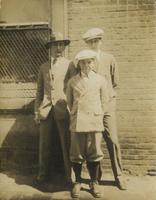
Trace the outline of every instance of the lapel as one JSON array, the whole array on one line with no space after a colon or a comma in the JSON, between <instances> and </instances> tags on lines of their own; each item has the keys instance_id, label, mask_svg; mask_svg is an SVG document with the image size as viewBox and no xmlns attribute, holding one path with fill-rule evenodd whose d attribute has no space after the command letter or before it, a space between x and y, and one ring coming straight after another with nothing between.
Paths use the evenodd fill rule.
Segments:
<instances>
[{"instance_id":1,"label":"lapel","mask_svg":"<svg viewBox=\"0 0 156 200\"><path fill-rule=\"evenodd\" d=\"M43 71L45 78L45 82L49 85L50 85L51 88L53 85L52 77L52 73L51 68L50 61L49 61L47 62L43 65Z\"/></svg>"},{"instance_id":2,"label":"lapel","mask_svg":"<svg viewBox=\"0 0 156 200\"><path fill-rule=\"evenodd\" d=\"M76 85L77 89L79 92L81 97L82 97L88 93L89 91L90 93L90 87L92 87L92 83L94 86L94 78L93 74L91 78L92 78L91 82L89 79L87 82L89 83L86 84L86 80L85 82L84 77L83 79L79 73L79 78L77 82L79 83Z\"/></svg>"},{"instance_id":3,"label":"lapel","mask_svg":"<svg viewBox=\"0 0 156 200\"><path fill-rule=\"evenodd\" d=\"M53 74L52 69L52 62L50 62L49 65L49 70L50 84L52 88L53 86L53 79L54 81L53 77L54 79L52 72Z\"/></svg>"},{"instance_id":4,"label":"lapel","mask_svg":"<svg viewBox=\"0 0 156 200\"><path fill-rule=\"evenodd\" d=\"M80 73L76 75L73 80L74 82L73 81L74 87L74 89L79 96L83 96L84 92L85 94L86 88L85 83L83 79L80 74Z\"/></svg>"},{"instance_id":5,"label":"lapel","mask_svg":"<svg viewBox=\"0 0 156 200\"><path fill-rule=\"evenodd\" d=\"M94 72L99 73L101 64L102 64L101 61L102 55L102 51L100 50L97 55L97 64L96 71Z\"/></svg>"}]
</instances>

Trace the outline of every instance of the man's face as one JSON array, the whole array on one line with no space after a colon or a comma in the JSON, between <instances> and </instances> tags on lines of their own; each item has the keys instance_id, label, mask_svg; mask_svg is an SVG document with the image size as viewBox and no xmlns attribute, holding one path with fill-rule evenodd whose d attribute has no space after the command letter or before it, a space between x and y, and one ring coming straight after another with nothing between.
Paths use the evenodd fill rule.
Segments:
<instances>
[{"instance_id":1,"label":"man's face","mask_svg":"<svg viewBox=\"0 0 156 200\"><path fill-rule=\"evenodd\" d=\"M86 43L90 49L95 50L95 51L100 49L102 43L101 38L96 38L86 41Z\"/></svg>"},{"instance_id":2,"label":"man's face","mask_svg":"<svg viewBox=\"0 0 156 200\"><path fill-rule=\"evenodd\" d=\"M57 57L61 56L63 51L64 51L66 46L65 45L63 41L59 41L61 42L56 42L51 45L51 53L53 57Z\"/></svg>"},{"instance_id":3,"label":"man's face","mask_svg":"<svg viewBox=\"0 0 156 200\"><path fill-rule=\"evenodd\" d=\"M82 72L86 74L87 74L94 68L95 64L95 59L84 59L86 60L81 60L80 59L79 64L81 71Z\"/></svg>"}]
</instances>

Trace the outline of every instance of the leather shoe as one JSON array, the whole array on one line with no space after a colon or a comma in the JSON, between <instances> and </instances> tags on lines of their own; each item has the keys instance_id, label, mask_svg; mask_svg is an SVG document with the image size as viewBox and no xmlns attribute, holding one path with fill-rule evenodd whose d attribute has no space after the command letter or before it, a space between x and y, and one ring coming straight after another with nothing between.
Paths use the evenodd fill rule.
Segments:
<instances>
[{"instance_id":1,"label":"leather shoe","mask_svg":"<svg viewBox=\"0 0 156 200\"><path fill-rule=\"evenodd\" d=\"M117 187L121 190L127 190L126 184L122 176L118 176L116 179L116 183Z\"/></svg>"},{"instance_id":2,"label":"leather shoe","mask_svg":"<svg viewBox=\"0 0 156 200\"><path fill-rule=\"evenodd\" d=\"M101 198L102 196L102 195L99 189L99 185L97 181L92 181L94 182L90 182L89 186L91 190L91 192L95 198Z\"/></svg>"},{"instance_id":3,"label":"leather shoe","mask_svg":"<svg viewBox=\"0 0 156 200\"><path fill-rule=\"evenodd\" d=\"M79 198L80 194L81 187L81 183L77 182L75 182L73 186L73 188L71 194L72 198Z\"/></svg>"},{"instance_id":4,"label":"leather shoe","mask_svg":"<svg viewBox=\"0 0 156 200\"><path fill-rule=\"evenodd\" d=\"M46 177L37 177L34 181L34 185L39 186L46 184L48 182L48 178Z\"/></svg>"}]
</instances>

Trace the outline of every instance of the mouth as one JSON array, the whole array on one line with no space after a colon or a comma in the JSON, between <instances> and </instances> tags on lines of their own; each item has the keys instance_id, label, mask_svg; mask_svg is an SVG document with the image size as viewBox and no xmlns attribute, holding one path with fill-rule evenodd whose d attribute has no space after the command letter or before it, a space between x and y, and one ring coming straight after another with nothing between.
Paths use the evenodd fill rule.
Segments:
<instances>
[{"instance_id":1,"label":"mouth","mask_svg":"<svg viewBox=\"0 0 156 200\"><path fill-rule=\"evenodd\" d=\"M61 51L59 51L55 53L60 54L61 54Z\"/></svg>"}]
</instances>

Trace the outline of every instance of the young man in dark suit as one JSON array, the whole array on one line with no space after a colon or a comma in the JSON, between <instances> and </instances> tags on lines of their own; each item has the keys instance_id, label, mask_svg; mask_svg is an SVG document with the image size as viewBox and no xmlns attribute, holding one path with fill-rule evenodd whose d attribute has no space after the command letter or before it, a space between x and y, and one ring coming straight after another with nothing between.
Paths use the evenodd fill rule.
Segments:
<instances>
[{"instance_id":1,"label":"young man in dark suit","mask_svg":"<svg viewBox=\"0 0 156 200\"><path fill-rule=\"evenodd\" d=\"M61 33L54 33L51 38L46 45L50 52L51 56L49 61L43 64L40 68L38 78L37 87L37 91L35 105L35 120L37 124L39 124L40 135L39 140L39 171L37 179L38 183L45 183L49 179L50 167L50 160L51 154L50 149L52 148L52 141L54 138L56 127L59 137L59 141L61 145L62 154L64 163L60 164L64 166L65 174L67 182L71 183L71 170L69 158L69 115L67 107L66 98L64 91L64 77L68 68L70 61L61 55L66 47L71 41L67 39L64 39ZM56 154L56 158L59 152L54 152ZM55 144L54 140L53 144Z\"/></svg>"}]
</instances>

